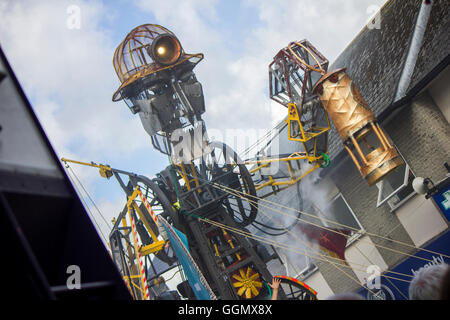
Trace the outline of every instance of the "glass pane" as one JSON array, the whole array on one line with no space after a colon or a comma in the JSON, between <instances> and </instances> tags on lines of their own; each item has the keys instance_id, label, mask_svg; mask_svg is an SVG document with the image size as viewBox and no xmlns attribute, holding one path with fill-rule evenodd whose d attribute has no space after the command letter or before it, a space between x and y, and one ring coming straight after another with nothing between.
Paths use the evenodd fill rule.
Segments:
<instances>
[{"instance_id":1,"label":"glass pane","mask_svg":"<svg viewBox=\"0 0 450 320\"><path fill-rule=\"evenodd\" d=\"M327 211L328 219L335 221L340 224L344 225L350 228L360 229L360 227L352 212L346 203L342 196L338 196L330 205ZM330 225L330 227L339 228L344 228L343 226L335 225Z\"/></svg>"},{"instance_id":2,"label":"glass pane","mask_svg":"<svg viewBox=\"0 0 450 320\"><path fill-rule=\"evenodd\" d=\"M411 170L408 170L408 181L406 185L404 185L397 190L395 191L394 195L390 197L387 201L391 208L392 210L398 204L405 199L414 192L413 188L412 187L412 182L415 177L414 176Z\"/></svg>"},{"instance_id":3,"label":"glass pane","mask_svg":"<svg viewBox=\"0 0 450 320\"><path fill-rule=\"evenodd\" d=\"M398 191L398 189L404 186L406 164L403 164L383 179L377 186L379 186L379 191L381 194L381 198L379 195L380 202L386 199L390 196L392 196L394 192Z\"/></svg>"},{"instance_id":4,"label":"glass pane","mask_svg":"<svg viewBox=\"0 0 450 320\"><path fill-rule=\"evenodd\" d=\"M288 268L291 277L292 276L297 276L302 275L304 276L306 271L311 268L313 267L313 266L310 260L307 256L303 255L293 252L289 252L285 251L286 254L289 260L289 264ZM307 252L311 251L310 250L309 248L299 245L299 252L303 250Z\"/></svg>"}]
</instances>

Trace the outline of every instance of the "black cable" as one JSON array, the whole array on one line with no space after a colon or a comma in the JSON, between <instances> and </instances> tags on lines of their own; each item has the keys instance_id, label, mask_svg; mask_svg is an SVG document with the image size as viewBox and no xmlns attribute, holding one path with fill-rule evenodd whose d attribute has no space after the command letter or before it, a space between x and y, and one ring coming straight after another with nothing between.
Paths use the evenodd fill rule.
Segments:
<instances>
[{"instance_id":1,"label":"black cable","mask_svg":"<svg viewBox=\"0 0 450 320\"><path fill-rule=\"evenodd\" d=\"M284 234L291 230L298 222L297 218L300 218L301 214L301 212L299 211L296 218L293 223L289 226L284 228L278 228L270 226L261 222L255 221L254 221L249 225L251 225L258 230L268 235L275 236L279 236ZM259 224L259 225L268 229L277 230L283 230L283 232L279 233L271 233L260 228L255 225L254 224L254 223ZM211 181L209 181L198 176L196 178L199 180L201 180L206 183L211 183ZM189 174L185 174L191 178L195 178ZM244 210L250 210L252 209L244 208ZM233 208L233 211L238 213L240 213L235 210ZM224 187L228 187L229 186L223 185ZM228 193L233 196L229 191ZM216 182L216 184L220 185L220 184ZM231 173L227 173L225 174L229 174Z\"/></svg>"},{"instance_id":2,"label":"black cable","mask_svg":"<svg viewBox=\"0 0 450 320\"><path fill-rule=\"evenodd\" d=\"M71 171L74 177L75 177L79 184L82 188L94 206L98 212L108 228L109 228L110 232L112 230L109 224L105 218L103 216L101 212L89 194L87 190L86 190L81 182L77 176L74 171L71 167L67 165L67 166Z\"/></svg>"},{"instance_id":3,"label":"black cable","mask_svg":"<svg viewBox=\"0 0 450 320\"><path fill-rule=\"evenodd\" d=\"M251 226L265 234L272 236L279 236L284 234L289 231L287 229L286 231L279 233L272 233L262 229L253 224L251 224Z\"/></svg>"},{"instance_id":4,"label":"black cable","mask_svg":"<svg viewBox=\"0 0 450 320\"><path fill-rule=\"evenodd\" d=\"M94 215L93 214L90 210L89 207L86 202L81 199L80 199L84 204L87 210L92 218L92 220L96 226L102 237L106 243L108 242L106 237L104 235L96 220ZM71 168L72 167L68 166L66 167L69 168L74 176L76 177L75 173L74 172ZM78 183L80 183L80 182L77 177ZM86 192L86 190L82 189Z\"/></svg>"},{"instance_id":5,"label":"black cable","mask_svg":"<svg viewBox=\"0 0 450 320\"><path fill-rule=\"evenodd\" d=\"M181 269L178 269L170 278L165 280L165 282L172 280L177 273L181 271Z\"/></svg>"}]
</instances>

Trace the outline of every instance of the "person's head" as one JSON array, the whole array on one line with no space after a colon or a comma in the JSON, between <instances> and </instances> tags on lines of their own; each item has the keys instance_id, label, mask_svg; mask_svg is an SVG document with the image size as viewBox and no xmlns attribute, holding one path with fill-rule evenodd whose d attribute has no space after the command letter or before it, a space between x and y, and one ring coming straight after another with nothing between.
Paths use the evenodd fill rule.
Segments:
<instances>
[{"instance_id":1,"label":"person's head","mask_svg":"<svg viewBox=\"0 0 450 320\"><path fill-rule=\"evenodd\" d=\"M349 293L341 293L333 295L327 298L326 300L365 300L361 295L351 292L347 292Z\"/></svg>"},{"instance_id":2,"label":"person's head","mask_svg":"<svg viewBox=\"0 0 450 320\"><path fill-rule=\"evenodd\" d=\"M420 268L416 273L413 278L410 284L409 289L409 298L412 300L438 300L441 298L441 294L444 277L449 267L447 264L439 264Z\"/></svg>"},{"instance_id":3,"label":"person's head","mask_svg":"<svg viewBox=\"0 0 450 320\"><path fill-rule=\"evenodd\" d=\"M441 300L450 300L450 267L447 267L447 271L444 276L442 281L441 294Z\"/></svg>"}]
</instances>

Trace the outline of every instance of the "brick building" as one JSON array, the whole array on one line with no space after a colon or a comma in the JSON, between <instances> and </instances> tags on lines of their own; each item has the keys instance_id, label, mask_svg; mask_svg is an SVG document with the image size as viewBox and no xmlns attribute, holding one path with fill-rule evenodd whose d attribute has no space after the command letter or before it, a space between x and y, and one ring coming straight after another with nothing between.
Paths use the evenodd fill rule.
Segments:
<instances>
[{"instance_id":1,"label":"brick building","mask_svg":"<svg viewBox=\"0 0 450 320\"><path fill-rule=\"evenodd\" d=\"M416 247L425 247L448 233L448 221L432 200L415 193L411 185L414 177L430 177L435 183L445 178L447 171L443 164L450 161L450 87L449 54L450 6L448 1L412 1L390 0L379 11L380 28L365 27L329 67L329 72L344 66L382 126L405 161L404 165L375 186L369 187L346 152L335 128L329 133L329 155L332 163L312 179L303 179L298 190L290 188L273 195L272 200L292 207L297 206L300 196L304 211L312 208L305 203L310 201L324 217L360 229L349 238L345 253L349 268L337 267L330 263L306 258L300 264L283 250L279 252L286 265L289 276L300 278L317 291L320 299L335 293L357 291L366 294L363 288L370 273L365 266L376 265L384 275L391 275L382 279L394 293L392 298L407 298L405 290L397 287L408 285L407 281L395 281L396 275L388 272L405 263L420 251ZM299 145L287 141L287 132L280 132L280 153L297 151ZM448 262L445 256L449 252L450 243L447 236L444 245L447 253L430 255L427 260L443 259ZM381 297L386 299L388 294L384 292Z\"/></svg>"}]
</instances>

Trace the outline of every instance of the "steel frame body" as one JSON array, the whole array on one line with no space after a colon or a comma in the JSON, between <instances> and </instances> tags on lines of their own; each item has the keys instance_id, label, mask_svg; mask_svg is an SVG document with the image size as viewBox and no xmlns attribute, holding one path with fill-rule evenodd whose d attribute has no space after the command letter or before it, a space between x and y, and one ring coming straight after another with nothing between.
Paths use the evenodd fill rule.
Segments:
<instances>
[{"instance_id":1,"label":"steel frame body","mask_svg":"<svg viewBox=\"0 0 450 320\"><path fill-rule=\"evenodd\" d=\"M243 228L254 221L257 213L257 207L246 200L246 196L256 196L256 191L268 186L275 188L286 187L294 184L320 166L323 155L316 155L317 143L315 142L312 156L305 144L305 153L297 153L281 159L260 159L255 162L242 162L234 151L229 151L225 144L220 145L224 154L224 163L218 163L214 149L207 151L202 149L201 155L197 155L188 161L178 161L174 155L175 145L182 141L172 141L174 130L188 131L192 134L184 137L192 144L195 138L189 140L198 123L204 124L201 115L204 111L203 92L197 88L195 92L200 93L200 99L189 92L199 85L192 70L196 65L183 62L165 67L150 74L136 73L131 82L119 72L122 84L113 97L123 97L134 103L145 92L149 106L143 106L151 111L174 113L169 115L159 114L161 129L155 134L151 123L144 122L145 116L140 117L144 127L152 137L152 142L156 149L170 156L171 167L158 174L157 181L167 193L156 193L159 200L165 204L165 217L169 217L173 225L183 231L187 236L191 253L199 264L209 282L219 298L226 299L252 298L257 297L264 291L261 281L271 282L272 278L265 263L256 251L256 244L238 233L230 234L220 227L208 225L209 219L228 226ZM147 178L105 166L91 165L99 167L101 175L105 177L115 176L128 197L127 208L118 217L113 231L117 230L117 223L124 219L125 211L129 212L131 219L135 210L149 232L152 228L149 221L133 201L139 193L137 182L142 182L153 190L159 189L157 184ZM275 161L286 163L289 173L289 181L276 181L272 175L267 181L255 186L251 174L268 166ZM114 59L116 69L124 61L127 54L131 56L137 52L130 44L127 51L126 43L134 43L142 36L138 31L139 27L132 31L118 47ZM299 116L295 120L300 126L303 137L302 143L316 138L329 130L329 122L327 117L328 128L304 128ZM278 55L285 62L292 61L308 76L312 71L300 63L295 51L289 46L290 54L285 50ZM308 171L299 176L295 175L291 162L305 160L314 164ZM220 190L215 189L215 185L221 185L245 195L234 198L237 212L231 208L232 195ZM313 89L310 76L297 80L303 80L300 104L294 109L303 108L307 83L309 89ZM282 83L282 75L286 80L291 76L288 64L283 63L283 75L271 73ZM133 60L133 70L148 70L153 65L143 59L138 66ZM150 234L153 242L148 252L160 250L163 243L157 241L156 234ZM153 26L145 28L144 34L153 42ZM131 181L126 187L118 173L126 173ZM294 92L289 83L283 85L289 96L293 96ZM301 44L296 44L309 52L315 49L307 42L308 48ZM140 112L140 106L129 106L133 113ZM212 143L202 137L201 143L211 147ZM154 224L157 225L157 219L151 215L152 208L147 207ZM172 199L176 199L179 209L175 211ZM327 66L329 62L319 54L318 56ZM213 161L207 165L205 158L209 156ZM247 166L256 164L256 168L249 170ZM279 291L280 298L285 297L283 290ZM142 52L149 48L139 47ZM201 134L206 133L203 125ZM244 283L252 284L245 288ZM179 115L177 110L184 110ZM241 214L240 221L236 214ZM246 210L250 207L248 217Z\"/></svg>"}]
</instances>

